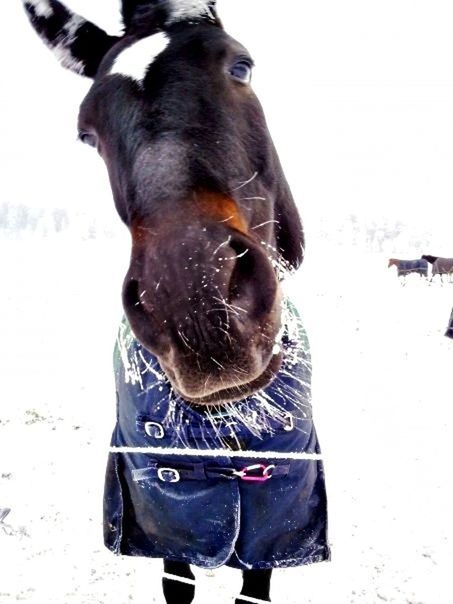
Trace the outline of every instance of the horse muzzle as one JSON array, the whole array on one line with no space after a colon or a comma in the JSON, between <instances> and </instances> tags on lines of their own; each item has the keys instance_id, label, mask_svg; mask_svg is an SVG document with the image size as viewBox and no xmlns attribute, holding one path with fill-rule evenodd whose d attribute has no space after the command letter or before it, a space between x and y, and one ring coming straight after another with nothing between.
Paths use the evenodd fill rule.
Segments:
<instances>
[{"instance_id":1,"label":"horse muzzle","mask_svg":"<svg viewBox=\"0 0 453 604\"><path fill-rule=\"evenodd\" d=\"M239 231L213 223L201 227L179 223L158 234L150 228L133 240L131 264L123 286L123 305L134 334L144 347L156 356L174 388L184 399L195 404L220 404L240 400L269 384L278 372L282 358L275 345L281 324L281 292L272 264L261 245Z\"/></svg>"}]
</instances>

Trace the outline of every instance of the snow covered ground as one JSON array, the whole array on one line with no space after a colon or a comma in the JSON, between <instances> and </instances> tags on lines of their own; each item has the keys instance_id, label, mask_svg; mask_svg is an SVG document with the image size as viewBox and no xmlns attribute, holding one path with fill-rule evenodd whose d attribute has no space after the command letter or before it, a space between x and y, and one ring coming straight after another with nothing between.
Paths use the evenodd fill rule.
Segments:
<instances>
[{"instance_id":1,"label":"snow covered ground","mask_svg":"<svg viewBox=\"0 0 453 604\"><path fill-rule=\"evenodd\" d=\"M448 586L453 556L451 461L453 454L451 371L453 342L443 336L453 299L453 286L428 285L416 278L402 288L383 255L360 253L318 242L313 246L304 267L289 288L303 312L311 338L314 361L314 413L326 460L333 562L274 573L273 602L291 604L371 604L388 601L397 604L450 604L453 598ZM2 404L0 418L0 506L13 509L0 530L0 603L22 601L37 604L160 604L160 562L114 557L102 546L101 513L103 477L109 438L114 421L114 397L111 355L116 328L121 312L119 290L128 257L127 237L80 242L57 238L0 242L4 290L0 308ZM240 574L228 568L214 572L198 571L197 604L230 603L239 590Z\"/></svg>"}]
</instances>

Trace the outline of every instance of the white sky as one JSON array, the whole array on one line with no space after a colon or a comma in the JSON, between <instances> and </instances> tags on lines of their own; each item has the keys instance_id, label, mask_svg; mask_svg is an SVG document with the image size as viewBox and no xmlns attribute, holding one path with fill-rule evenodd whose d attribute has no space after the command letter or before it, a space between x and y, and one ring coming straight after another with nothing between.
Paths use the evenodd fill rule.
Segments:
<instances>
[{"instance_id":1,"label":"white sky","mask_svg":"<svg viewBox=\"0 0 453 604\"><path fill-rule=\"evenodd\" d=\"M219 11L229 32L250 49L257 63L253 84L263 103L280 156L305 220L314 224L323 216L331 216L334 223L354 211L365 218L385 216L432 229L433 235L449 232L453 211L453 5L449 1L423 0L325 0L317 2L256 0L218 0ZM0 200L39 206L61 206L105 214L106 220L116 220L104 168L96 153L75 142L77 108L90 82L61 69L28 25L19 0L2 5L4 27L0 41L3 83L0 95L0 159L3 173ZM116 0L69 0L68 6L113 32L119 28Z\"/></svg>"}]
</instances>

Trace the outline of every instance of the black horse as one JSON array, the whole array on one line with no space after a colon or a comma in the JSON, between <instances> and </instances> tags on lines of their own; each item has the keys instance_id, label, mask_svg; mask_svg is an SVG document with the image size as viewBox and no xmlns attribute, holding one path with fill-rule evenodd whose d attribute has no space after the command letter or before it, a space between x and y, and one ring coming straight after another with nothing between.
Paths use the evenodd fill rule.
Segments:
<instances>
[{"instance_id":1,"label":"black horse","mask_svg":"<svg viewBox=\"0 0 453 604\"><path fill-rule=\"evenodd\" d=\"M451 283L453 272L453 258L448 258L438 257L430 255L423 255L422 258L432 264L432 275L431 282L433 281L435 276L439 274L442 284L443 282L443 276L448 275Z\"/></svg>"},{"instance_id":2,"label":"black horse","mask_svg":"<svg viewBox=\"0 0 453 604\"><path fill-rule=\"evenodd\" d=\"M281 327L281 302L280 271L297 270L303 259L304 240L301 222L268 131L262 109L250 86L254 62L246 49L226 34L215 10L215 0L151 0L144 2L123 2L124 36L111 36L54 0L22 0L32 25L64 66L95 81L80 108L78 127L81 141L97 149L107 166L117 211L132 235L131 263L123 287L123 307L135 336L157 358L175 391L192 404L204 407L237 401L269 385L281 369L282 353L275 349ZM243 595L268 600L271 569L244 570ZM195 587L165 578L164 591L168 602L191 602ZM165 572L191 580L193 575L188 564L165 560Z\"/></svg>"}]
</instances>

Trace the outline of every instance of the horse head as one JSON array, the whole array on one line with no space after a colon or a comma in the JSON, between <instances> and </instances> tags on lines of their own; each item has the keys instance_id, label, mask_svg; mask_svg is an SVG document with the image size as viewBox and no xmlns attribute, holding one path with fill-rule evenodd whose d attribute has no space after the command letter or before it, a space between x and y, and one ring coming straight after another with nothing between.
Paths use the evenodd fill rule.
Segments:
<instances>
[{"instance_id":1,"label":"horse head","mask_svg":"<svg viewBox=\"0 0 453 604\"><path fill-rule=\"evenodd\" d=\"M267 128L261 106L251 87L253 60L246 48L225 33L212 0L162 0L123 3L124 35L111 36L55 0L24 0L25 9L35 30L64 66L94 81L81 105L78 124L80 141L95 147L106 163L117 213L130 230L132 242L130 265L123 285L123 306L136 338L157 358L176 391L194 404L213 404L239 400L268 385L279 371L282 358L277 345L281 336L281 291L279 266L295 270L303 260L303 233L300 219Z\"/></svg>"},{"instance_id":2,"label":"horse head","mask_svg":"<svg viewBox=\"0 0 453 604\"><path fill-rule=\"evenodd\" d=\"M435 256L429 255L422 255L421 258L422 260L426 260L427 261L431 264L433 264L440 258Z\"/></svg>"}]
</instances>

